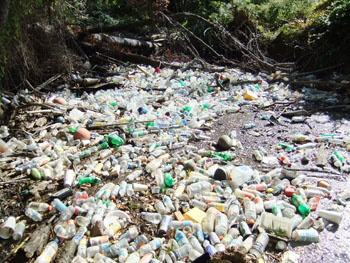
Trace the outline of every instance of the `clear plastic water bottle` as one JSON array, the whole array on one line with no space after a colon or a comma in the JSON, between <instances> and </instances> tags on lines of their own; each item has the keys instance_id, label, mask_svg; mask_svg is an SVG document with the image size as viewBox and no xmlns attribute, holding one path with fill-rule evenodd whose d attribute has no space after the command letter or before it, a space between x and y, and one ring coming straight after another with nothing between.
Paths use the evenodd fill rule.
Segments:
<instances>
[{"instance_id":1,"label":"clear plastic water bottle","mask_svg":"<svg viewBox=\"0 0 350 263\"><path fill-rule=\"evenodd\" d=\"M83 237L87 231L87 228L85 226L81 226L76 233L72 239L76 244L79 244L80 241Z\"/></svg>"},{"instance_id":2,"label":"clear plastic water bottle","mask_svg":"<svg viewBox=\"0 0 350 263\"><path fill-rule=\"evenodd\" d=\"M129 255L128 252L127 248L121 248L118 253L118 258L119 262L124 263L127 259Z\"/></svg>"},{"instance_id":3,"label":"clear plastic water bottle","mask_svg":"<svg viewBox=\"0 0 350 263\"><path fill-rule=\"evenodd\" d=\"M153 224L158 224L160 223L162 219L162 215L159 213L143 212L141 212L141 218Z\"/></svg>"},{"instance_id":4,"label":"clear plastic water bottle","mask_svg":"<svg viewBox=\"0 0 350 263\"><path fill-rule=\"evenodd\" d=\"M202 255L204 252L204 250L202 246L198 240L194 235L190 235L188 238L188 239L190 243L193 248L194 249L201 253Z\"/></svg>"},{"instance_id":5,"label":"clear plastic water bottle","mask_svg":"<svg viewBox=\"0 0 350 263\"><path fill-rule=\"evenodd\" d=\"M171 197L169 197L165 195L163 197L163 202L167 211L167 212L171 213L175 211L175 208L170 198Z\"/></svg>"},{"instance_id":6,"label":"clear plastic water bottle","mask_svg":"<svg viewBox=\"0 0 350 263\"><path fill-rule=\"evenodd\" d=\"M207 253L211 256L215 255L218 251L216 250L214 246L212 246L208 240L205 240L203 243L203 245Z\"/></svg>"},{"instance_id":7,"label":"clear plastic water bottle","mask_svg":"<svg viewBox=\"0 0 350 263\"><path fill-rule=\"evenodd\" d=\"M244 198L243 203L244 201L244 208L246 220L249 222L247 223L254 223L254 222L256 219L256 210L255 203L253 202L248 198Z\"/></svg>"},{"instance_id":8,"label":"clear plastic water bottle","mask_svg":"<svg viewBox=\"0 0 350 263\"><path fill-rule=\"evenodd\" d=\"M125 233L119 238L121 239L125 239L129 242L130 242L135 239L138 235L139 234L138 230L136 226L131 226L126 233Z\"/></svg>"},{"instance_id":9,"label":"clear plastic water bottle","mask_svg":"<svg viewBox=\"0 0 350 263\"><path fill-rule=\"evenodd\" d=\"M82 256L80 257L86 258L87 256L87 237L85 236L80 240L77 250L77 255Z\"/></svg>"},{"instance_id":10,"label":"clear plastic water bottle","mask_svg":"<svg viewBox=\"0 0 350 263\"><path fill-rule=\"evenodd\" d=\"M190 244L185 244L185 245L169 253L170 258L175 262L176 260L180 260L188 256L189 255L191 250L193 249Z\"/></svg>"},{"instance_id":11,"label":"clear plastic water bottle","mask_svg":"<svg viewBox=\"0 0 350 263\"><path fill-rule=\"evenodd\" d=\"M34 221L39 222L37 221L42 221L42 217L40 213L31 208L27 208L25 211L25 215Z\"/></svg>"},{"instance_id":12,"label":"clear plastic water bottle","mask_svg":"<svg viewBox=\"0 0 350 263\"><path fill-rule=\"evenodd\" d=\"M54 232L56 233L57 237L65 239L67 238L67 231L63 225L59 224L57 224L54 228Z\"/></svg>"},{"instance_id":13,"label":"clear plastic water bottle","mask_svg":"<svg viewBox=\"0 0 350 263\"><path fill-rule=\"evenodd\" d=\"M126 193L126 189L127 185L126 181L122 181L120 184L119 195L122 197L124 197Z\"/></svg>"},{"instance_id":14,"label":"clear plastic water bottle","mask_svg":"<svg viewBox=\"0 0 350 263\"><path fill-rule=\"evenodd\" d=\"M210 207L206 212L206 216L203 222L202 223L203 232L204 234L208 234L212 232L213 232L214 228L215 220L216 216L220 213L216 208L212 207Z\"/></svg>"},{"instance_id":15,"label":"clear plastic water bottle","mask_svg":"<svg viewBox=\"0 0 350 263\"><path fill-rule=\"evenodd\" d=\"M54 241L52 241L48 243L41 254L40 255L35 261L34 263L50 263L53 259L57 252L58 248L58 246L56 242Z\"/></svg>"},{"instance_id":16,"label":"clear plastic water bottle","mask_svg":"<svg viewBox=\"0 0 350 263\"><path fill-rule=\"evenodd\" d=\"M43 212L50 211L52 210L52 206L46 203L34 202L30 202L28 205L28 207L33 209L39 212Z\"/></svg>"},{"instance_id":17,"label":"clear plastic water bottle","mask_svg":"<svg viewBox=\"0 0 350 263\"><path fill-rule=\"evenodd\" d=\"M71 206L67 207L61 214L60 217L60 221L65 222L67 221L73 216L75 209L73 206Z\"/></svg>"},{"instance_id":18,"label":"clear plastic water bottle","mask_svg":"<svg viewBox=\"0 0 350 263\"><path fill-rule=\"evenodd\" d=\"M140 254L136 251L129 255L126 261L126 263L139 263L140 261Z\"/></svg>"},{"instance_id":19,"label":"clear plastic water bottle","mask_svg":"<svg viewBox=\"0 0 350 263\"><path fill-rule=\"evenodd\" d=\"M26 227L25 225L26 221L24 220L23 220L16 224L16 225L12 236L15 241L17 241L21 239L22 239L23 235L24 232Z\"/></svg>"},{"instance_id":20,"label":"clear plastic water bottle","mask_svg":"<svg viewBox=\"0 0 350 263\"><path fill-rule=\"evenodd\" d=\"M189 243L189 239L188 241L186 234L178 229L177 229L175 233L175 238L179 245L182 246Z\"/></svg>"},{"instance_id":21,"label":"clear plastic water bottle","mask_svg":"<svg viewBox=\"0 0 350 263\"><path fill-rule=\"evenodd\" d=\"M165 239L163 238L155 238L150 242L146 244L141 247L140 248L140 255L142 256L147 253L151 251L154 251L160 248L163 243Z\"/></svg>"},{"instance_id":22,"label":"clear plastic water bottle","mask_svg":"<svg viewBox=\"0 0 350 263\"><path fill-rule=\"evenodd\" d=\"M222 237L227 233L228 229L228 219L226 215L227 214L220 213L216 216L215 223L215 233L220 237Z\"/></svg>"},{"instance_id":23,"label":"clear plastic water bottle","mask_svg":"<svg viewBox=\"0 0 350 263\"><path fill-rule=\"evenodd\" d=\"M162 201L158 200L159 201L156 201L154 206L155 206L156 211L162 215L165 215L166 213L166 209Z\"/></svg>"}]
</instances>

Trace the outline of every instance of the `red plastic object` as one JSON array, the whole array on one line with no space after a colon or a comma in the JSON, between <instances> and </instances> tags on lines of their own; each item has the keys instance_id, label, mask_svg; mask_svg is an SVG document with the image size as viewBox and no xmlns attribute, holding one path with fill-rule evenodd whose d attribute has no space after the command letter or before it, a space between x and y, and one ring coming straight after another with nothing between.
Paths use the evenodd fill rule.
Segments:
<instances>
[{"instance_id":1,"label":"red plastic object","mask_svg":"<svg viewBox=\"0 0 350 263\"><path fill-rule=\"evenodd\" d=\"M286 186L286 187L284 191L286 195L290 197L294 194L296 193L296 189L293 187L295 186L290 185Z\"/></svg>"}]
</instances>

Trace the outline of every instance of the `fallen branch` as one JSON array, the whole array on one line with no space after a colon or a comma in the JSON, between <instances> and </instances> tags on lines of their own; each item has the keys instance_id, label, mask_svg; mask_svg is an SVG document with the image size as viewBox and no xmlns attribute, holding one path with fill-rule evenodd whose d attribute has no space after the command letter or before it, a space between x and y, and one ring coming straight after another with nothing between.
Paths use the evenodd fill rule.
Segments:
<instances>
[{"instance_id":1,"label":"fallen branch","mask_svg":"<svg viewBox=\"0 0 350 263\"><path fill-rule=\"evenodd\" d=\"M124 46L138 47L149 48L149 49L153 48L157 48L161 46L160 44L142 40L133 39L107 35L105 34L92 34L91 36L95 42L106 42L112 44L118 44Z\"/></svg>"},{"instance_id":2,"label":"fallen branch","mask_svg":"<svg viewBox=\"0 0 350 263\"><path fill-rule=\"evenodd\" d=\"M44 82L38 86L37 86L36 90L39 91L44 88L48 85L61 77L61 74L59 74L57 75L52 77Z\"/></svg>"}]
</instances>

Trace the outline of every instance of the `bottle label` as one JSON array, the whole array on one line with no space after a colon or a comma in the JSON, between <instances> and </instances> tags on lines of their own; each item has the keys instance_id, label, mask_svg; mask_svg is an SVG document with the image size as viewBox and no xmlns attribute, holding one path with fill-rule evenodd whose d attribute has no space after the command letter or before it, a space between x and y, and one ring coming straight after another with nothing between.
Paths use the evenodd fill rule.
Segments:
<instances>
[{"instance_id":1,"label":"bottle label","mask_svg":"<svg viewBox=\"0 0 350 263\"><path fill-rule=\"evenodd\" d=\"M51 261L55 255L57 251L56 249L51 246L47 246L44 251L43 251L41 256L48 262L52 262Z\"/></svg>"}]
</instances>

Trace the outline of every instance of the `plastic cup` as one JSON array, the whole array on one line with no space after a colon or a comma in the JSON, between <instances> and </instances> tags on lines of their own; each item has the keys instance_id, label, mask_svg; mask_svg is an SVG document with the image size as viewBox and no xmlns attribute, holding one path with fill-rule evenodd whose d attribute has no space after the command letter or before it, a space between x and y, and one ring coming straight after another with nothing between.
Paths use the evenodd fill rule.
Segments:
<instances>
[{"instance_id":1,"label":"plastic cup","mask_svg":"<svg viewBox=\"0 0 350 263\"><path fill-rule=\"evenodd\" d=\"M15 228L16 224L16 220L15 217L11 216L0 226L0 237L3 239L7 239L11 237Z\"/></svg>"},{"instance_id":2,"label":"plastic cup","mask_svg":"<svg viewBox=\"0 0 350 263\"><path fill-rule=\"evenodd\" d=\"M320 210L318 216L323 218L331 222L335 223L339 225L342 219L342 213L334 211L324 210Z\"/></svg>"}]
</instances>

